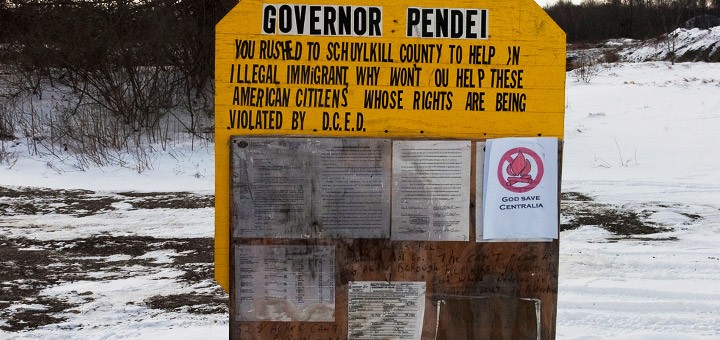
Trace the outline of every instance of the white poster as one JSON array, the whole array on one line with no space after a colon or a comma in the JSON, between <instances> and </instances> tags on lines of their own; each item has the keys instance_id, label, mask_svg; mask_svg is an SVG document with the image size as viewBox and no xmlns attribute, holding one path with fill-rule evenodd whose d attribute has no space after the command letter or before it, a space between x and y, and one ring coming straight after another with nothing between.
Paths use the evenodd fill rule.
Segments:
<instances>
[{"instance_id":1,"label":"white poster","mask_svg":"<svg viewBox=\"0 0 720 340\"><path fill-rule=\"evenodd\" d=\"M487 140L484 168L484 194L482 207L483 211L483 240L549 240L558 238L558 140L554 138L505 138Z\"/></svg>"},{"instance_id":2,"label":"white poster","mask_svg":"<svg viewBox=\"0 0 720 340\"><path fill-rule=\"evenodd\" d=\"M391 236L393 240L434 241L467 241L469 237L471 141L394 141L392 161L393 175L392 224Z\"/></svg>"},{"instance_id":3,"label":"white poster","mask_svg":"<svg viewBox=\"0 0 720 340\"><path fill-rule=\"evenodd\" d=\"M393 339L402 340L415 340L421 337L425 306L426 282L395 282L373 281L356 281L349 283L348 302L348 339L353 340Z\"/></svg>"},{"instance_id":4,"label":"white poster","mask_svg":"<svg viewBox=\"0 0 720 340\"><path fill-rule=\"evenodd\" d=\"M335 254L333 246L274 245L237 245L235 251L235 286L236 318L241 321L290 321L333 322L335 309Z\"/></svg>"},{"instance_id":5,"label":"white poster","mask_svg":"<svg viewBox=\"0 0 720 340\"><path fill-rule=\"evenodd\" d=\"M234 236L252 238L386 238L390 236L390 193L391 141L386 139L328 138L296 138L234 137L232 145L232 203L231 212Z\"/></svg>"},{"instance_id":6,"label":"white poster","mask_svg":"<svg viewBox=\"0 0 720 340\"><path fill-rule=\"evenodd\" d=\"M314 164L312 206L313 226L319 229L317 234L334 238L388 238L390 234L390 195L391 141L386 139L317 138L312 140Z\"/></svg>"}]
</instances>

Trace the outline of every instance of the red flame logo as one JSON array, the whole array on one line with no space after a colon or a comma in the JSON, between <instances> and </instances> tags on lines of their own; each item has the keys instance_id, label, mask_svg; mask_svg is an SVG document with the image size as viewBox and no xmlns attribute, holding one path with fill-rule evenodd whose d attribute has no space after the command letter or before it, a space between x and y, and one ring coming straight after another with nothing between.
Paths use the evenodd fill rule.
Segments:
<instances>
[{"instance_id":1,"label":"red flame logo","mask_svg":"<svg viewBox=\"0 0 720 340\"><path fill-rule=\"evenodd\" d=\"M509 186L513 186L518 183L532 184L533 179L529 174L532 169L532 166L530 162L525 156L522 151L518 151L517 155L514 158L508 165L506 168L506 171L509 176L508 177L506 185Z\"/></svg>"},{"instance_id":2,"label":"red flame logo","mask_svg":"<svg viewBox=\"0 0 720 340\"><path fill-rule=\"evenodd\" d=\"M521 193L529 191L536 187L542 179L544 171L544 167L541 159L536 152L531 149L523 147L518 147L507 151L503 155L500 159L497 170L498 179L503 187L511 192Z\"/></svg>"},{"instance_id":3,"label":"red flame logo","mask_svg":"<svg viewBox=\"0 0 720 340\"><path fill-rule=\"evenodd\" d=\"M511 163L506 168L507 173L511 176L518 177L522 177L527 176L530 172L532 168L531 162L527 160L522 152L520 150Z\"/></svg>"}]
</instances>

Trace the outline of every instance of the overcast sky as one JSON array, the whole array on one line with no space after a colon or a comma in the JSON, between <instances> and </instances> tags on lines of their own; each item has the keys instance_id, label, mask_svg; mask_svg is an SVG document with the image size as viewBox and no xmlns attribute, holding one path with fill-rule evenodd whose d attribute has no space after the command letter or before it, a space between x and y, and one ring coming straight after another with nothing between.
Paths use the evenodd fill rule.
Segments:
<instances>
[{"instance_id":1,"label":"overcast sky","mask_svg":"<svg viewBox=\"0 0 720 340\"><path fill-rule=\"evenodd\" d=\"M558 0L534 0L542 7L544 7L549 4L554 4L558 2ZM583 0L569 0L574 4L579 4L583 2Z\"/></svg>"},{"instance_id":2,"label":"overcast sky","mask_svg":"<svg viewBox=\"0 0 720 340\"><path fill-rule=\"evenodd\" d=\"M556 0L535 0L541 7L545 7L546 5L555 3L558 1Z\"/></svg>"}]
</instances>

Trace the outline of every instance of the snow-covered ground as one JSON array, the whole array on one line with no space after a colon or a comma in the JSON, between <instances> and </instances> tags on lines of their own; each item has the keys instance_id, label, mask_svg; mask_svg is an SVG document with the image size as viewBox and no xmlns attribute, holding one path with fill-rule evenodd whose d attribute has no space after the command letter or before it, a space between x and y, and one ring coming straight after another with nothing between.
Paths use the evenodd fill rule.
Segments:
<instances>
[{"instance_id":1,"label":"snow-covered ground","mask_svg":"<svg viewBox=\"0 0 720 340\"><path fill-rule=\"evenodd\" d=\"M617 235L597 225L584 225L561 233L557 339L720 339L720 151L720 64L648 62L604 65L591 83L578 82L568 74L562 192L587 195L595 203L636 214L663 232L644 235ZM153 271L100 285L95 282L65 282L44 290L42 294L64 296L70 299L83 299L82 292L93 290L95 300L69 316L68 321L18 333L0 332L1 339L127 339L227 339L227 322L221 315L199 316L153 310L134 303L155 294L191 289L172 280L178 273L160 266ZM214 181L211 145L158 158L154 169L140 174L128 168L110 168L73 172L49 158L35 159L21 156L13 166L0 165L0 185L88 189L112 196L121 191L187 191L211 195ZM131 209L126 201L119 201L113 211L82 217L56 214L32 216L0 216L0 236L10 238L23 236L48 241L56 241L83 235L130 235L176 238L213 237L213 209L205 208L188 211L163 209L145 210ZM172 252L152 252L144 255L159 264L179 254ZM41 306L26 305L12 308L45 308ZM17 145L19 155L25 146Z\"/></svg>"},{"instance_id":2,"label":"snow-covered ground","mask_svg":"<svg viewBox=\"0 0 720 340\"><path fill-rule=\"evenodd\" d=\"M636 64L626 63L608 66L589 84L567 79L566 138L564 153L562 191L587 193L596 200L647 214L650 220L660 225L671 227L671 231L633 240L608 242L609 232L594 226L587 226L561 233L561 245L558 318L558 339L673 339L720 338L720 165L720 64L651 62Z\"/></svg>"}]
</instances>

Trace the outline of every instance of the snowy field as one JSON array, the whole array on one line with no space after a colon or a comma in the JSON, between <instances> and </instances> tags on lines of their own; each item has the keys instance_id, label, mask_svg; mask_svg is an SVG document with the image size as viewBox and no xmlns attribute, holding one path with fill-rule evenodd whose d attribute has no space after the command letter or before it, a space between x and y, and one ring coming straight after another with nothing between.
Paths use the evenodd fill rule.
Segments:
<instances>
[{"instance_id":1,"label":"snowy field","mask_svg":"<svg viewBox=\"0 0 720 340\"><path fill-rule=\"evenodd\" d=\"M720 119L720 64L648 62L605 65L590 83L579 82L568 74L562 192L563 204L557 332L557 339L720 339ZM15 243L18 253L76 248L78 238L99 237L120 250L127 241L139 242L148 236L163 240L152 248L108 256L88 267L92 272L76 280L57 281L39 291L37 295L62 304L42 304L42 300L10 304L0 315L7 318L20 312L54 312L59 321L15 331L0 330L1 339L227 339L227 315L210 304L197 304L209 309L201 313L192 312L193 306L159 309L149 302L159 296L203 292L203 302L222 296L209 278L182 279L191 269L168 265L178 258L209 273L208 266L172 244L186 242L197 254L207 251L206 241L213 237L213 209L202 201L212 194L214 180L211 144L173 153L155 161L155 169L141 174L125 168L107 168L78 172L54 159L21 157L11 166L0 166L0 188L30 187L93 190L76 195L105 202L89 214L68 214L58 210L66 202L47 203L39 213L32 214L16 206L14 213L0 216L0 248ZM147 207L138 192L154 192L155 201L192 197L187 208ZM86 258L63 259L49 265L60 266L91 260ZM137 261L133 266L112 269L111 261ZM161 192L190 192L163 198ZM17 154L27 152L25 144L17 144ZM612 219L634 226L612 226ZM0 329L8 328L9 322L0 318ZM0 194L0 205L13 200Z\"/></svg>"},{"instance_id":2,"label":"snowy field","mask_svg":"<svg viewBox=\"0 0 720 340\"><path fill-rule=\"evenodd\" d=\"M720 65L700 63L671 64L663 62L609 65L589 84L567 79L566 135L562 192L581 192L599 201L633 211L655 225L667 227L669 231L608 242L614 235L602 228L590 225L561 233L558 326L558 339L720 339L720 180L720 140Z\"/></svg>"}]
</instances>

